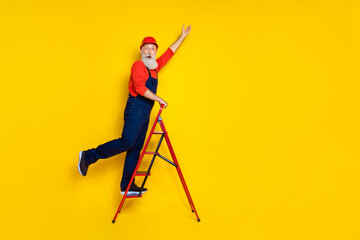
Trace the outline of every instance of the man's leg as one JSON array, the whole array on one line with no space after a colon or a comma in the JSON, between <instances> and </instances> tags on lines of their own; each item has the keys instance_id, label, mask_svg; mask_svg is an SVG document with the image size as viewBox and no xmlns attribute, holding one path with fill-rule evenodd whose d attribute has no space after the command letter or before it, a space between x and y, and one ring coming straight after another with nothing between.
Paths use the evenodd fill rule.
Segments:
<instances>
[{"instance_id":1,"label":"man's leg","mask_svg":"<svg viewBox=\"0 0 360 240\"><path fill-rule=\"evenodd\" d=\"M143 111L136 102L133 103L134 99L129 99L127 106L124 113L124 125L122 135L122 137L118 139L115 139L104 144L100 145L96 148L94 148L84 151L84 158L87 164L89 165L96 162L99 159L103 159L108 158L133 148L143 127L145 123L148 123L149 113Z\"/></svg>"},{"instance_id":2,"label":"man's leg","mask_svg":"<svg viewBox=\"0 0 360 240\"><path fill-rule=\"evenodd\" d=\"M132 149L128 150L126 155L123 173L121 184L121 189L125 191L126 188L129 183L134 172L137 164L139 160L140 152L143 147L148 127L149 123L149 119L148 118L145 124L144 124Z\"/></svg>"}]
</instances>

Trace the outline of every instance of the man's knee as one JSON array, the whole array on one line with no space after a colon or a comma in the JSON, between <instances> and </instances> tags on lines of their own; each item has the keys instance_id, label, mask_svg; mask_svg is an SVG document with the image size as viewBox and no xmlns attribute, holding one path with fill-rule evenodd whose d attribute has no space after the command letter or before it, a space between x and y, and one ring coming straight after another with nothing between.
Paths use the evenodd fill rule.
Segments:
<instances>
[{"instance_id":1,"label":"man's knee","mask_svg":"<svg viewBox=\"0 0 360 240\"><path fill-rule=\"evenodd\" d=\"M126 150L129 150L134 148L136 141L136 139L120 138L119 139L122 143Z\"/></svg>"},{"instance_id":2,"label":"man's knee","mask_svg":"<svg viewBox=\"0 0 360 240\"><path fill-rule=\"evenodd\" d=\"M139 151L143 148L143 144L134 144L132 148L132 150L137 151Z\"/></svg>"}]
</instances>

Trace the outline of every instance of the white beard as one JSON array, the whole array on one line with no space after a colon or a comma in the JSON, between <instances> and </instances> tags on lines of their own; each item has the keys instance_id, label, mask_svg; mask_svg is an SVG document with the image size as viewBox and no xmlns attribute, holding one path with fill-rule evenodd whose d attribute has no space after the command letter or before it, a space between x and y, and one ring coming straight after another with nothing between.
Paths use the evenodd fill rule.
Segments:
<instances>
[{"instance_id":1,"label":"white beard","mask_svg":"<svg viewBox=\"0 0 360 240\"><path fill-rule=\"evenodd\" d=\"M141 53L142 57L142 59L141 59L146 67L150 69L156 69L158 66L157 62L155 58L155 56L151 56L150 54L146 55ZM151 58L148 57L150 56Z\"/></svg>"}]
</instances>

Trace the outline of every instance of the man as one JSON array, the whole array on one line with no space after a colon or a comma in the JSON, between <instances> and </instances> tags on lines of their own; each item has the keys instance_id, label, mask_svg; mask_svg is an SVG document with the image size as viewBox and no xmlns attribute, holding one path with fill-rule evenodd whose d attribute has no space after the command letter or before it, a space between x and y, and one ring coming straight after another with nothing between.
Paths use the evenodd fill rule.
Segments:
<instances>
[{"instance_id":1,"label":"man","mask_svg":"<svg viewBox=\"0 0 360 240\"><path fill-rule=\"evenodd\" d=\"M140 152L144 143L149 123L149 118L155 100L166 108L168 104L156 94L157 87L158 83L157 74L171 58L182 43L191 30L191 25L186 28L183 24L181 35L167 50L160 58L156 59L158 47L156 40L152 37L145 37L142 42L140 48L142 59L135 62L131 69L131 74L129 82L129 95L125 109L124 116L124 126L121 138L110 141L95 148L80 152L79 157L78 169L81 175L86 176L89 165L93 164L99 159L103 159L108 158L123 152L127 151L121 184L121 194L124 194L133 174L140 156ZM133 180L127 194L136 194L140 192L140 187L136 186ZM143 188L141 192L146 192L147 188Z\"/></svg>"}]
</instances>

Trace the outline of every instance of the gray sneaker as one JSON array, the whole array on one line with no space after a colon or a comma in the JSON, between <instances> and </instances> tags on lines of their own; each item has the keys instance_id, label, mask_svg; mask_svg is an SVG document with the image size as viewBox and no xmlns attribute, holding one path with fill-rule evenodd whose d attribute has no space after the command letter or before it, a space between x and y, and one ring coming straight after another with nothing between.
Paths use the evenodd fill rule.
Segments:
<instances>
[{"instance_id":1,"label":"gray sneaker","mask_svg":"<svg viewBox=\"0 0 360 240\"><path fill-rule=\"evenodd\" d=\"M88 170L89 164L86 163L85 158L85 151L81 151L79 154L79 158L78 169L79 173L83 176L86 176Z\"/></svg>"}]
</instances>

